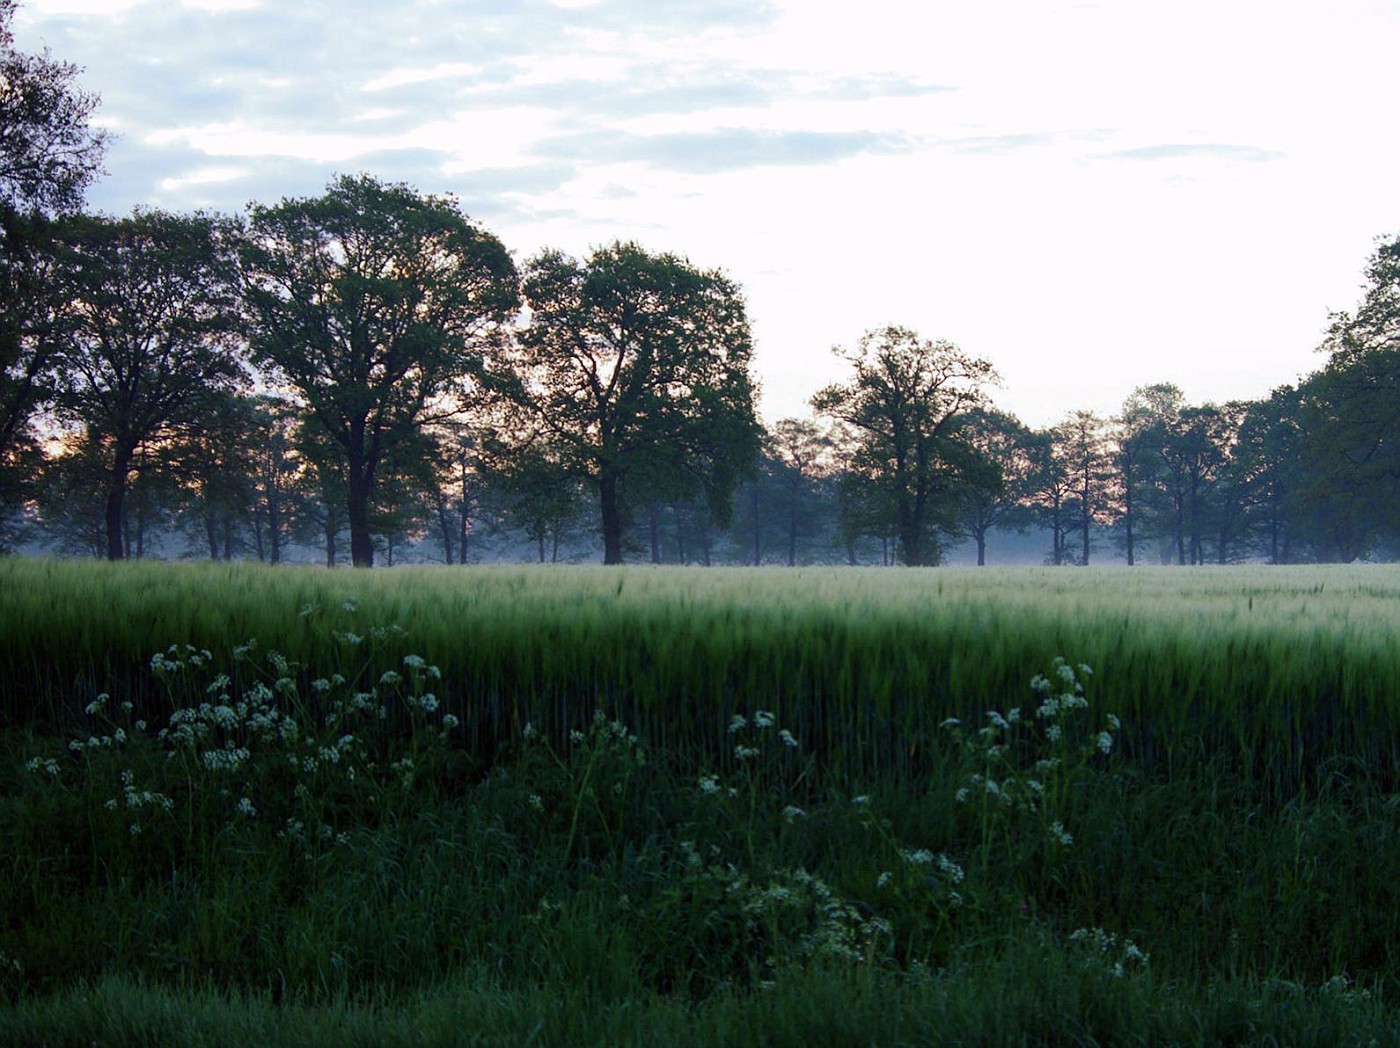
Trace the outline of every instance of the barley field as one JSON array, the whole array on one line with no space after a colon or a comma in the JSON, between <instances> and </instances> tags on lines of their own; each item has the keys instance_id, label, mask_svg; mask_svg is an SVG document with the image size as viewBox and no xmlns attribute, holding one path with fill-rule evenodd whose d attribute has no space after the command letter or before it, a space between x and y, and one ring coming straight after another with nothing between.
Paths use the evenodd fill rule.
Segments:
<instances>
[{"instance_id":1,"label":"barley field","mask_svg":"<svg viewBox=\"0 0 1400 1048\"><path fill-rule=\"evenodd\" d=\"M1188 569L790 570L508 567L360 572L197 564L117 564L0 559L0 830L6 843L0 889L0 1043L411 1044L1400 1043L1400 841L1398 765L1400 570L1386 566Z\"/></svg>"},{"instance_id":2,"label":"barley field","mask_svg":"<svg viewBox=\"0 0 1400 1048\"><path fill-rule=\"evenodd\" d=\"M149 672L151 654L185 643L221 656L251 639L309 667L353 664L347 641L389 626L404 632L378 642L392 653L416 653L443 669L441 697L464 723L463 743L484 752L528 721L549 731L579 726L599 708L633 722L648 742L684 749L702 744L736 712L762 705L800 727L834 765L858 773L917 761L918 748L946 718L995 705L1024 687L1026 670L1059 655L1096 668L1096 693L1135 726L1123 744L1146 761L1178 761L1195 749L1231 754L1288 789L1337 757L1395 764L1400 754L1400 570L1391 566L1164 569L731 569L551 567L411 568L369 574L235 565L108 564L13 560L0 562L0 697L11 722L59 716L103 689L146 708L163 700Z\"/></svg>"}]
</instances>

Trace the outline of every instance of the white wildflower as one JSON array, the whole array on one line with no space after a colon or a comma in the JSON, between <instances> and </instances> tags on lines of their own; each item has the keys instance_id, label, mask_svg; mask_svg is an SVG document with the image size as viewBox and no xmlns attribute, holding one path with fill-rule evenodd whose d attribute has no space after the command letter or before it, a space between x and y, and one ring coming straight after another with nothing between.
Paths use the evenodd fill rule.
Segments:
<instances>
[{"instance_id":1,"label":"white wildflower","mask_svg":"<svg viewBox=\"0 0 1400 1048\"><path fill-rule=\"evenodd\" d=\"M1073 844L1073 837L1065 828L1062 822L1057 820L1050 825L1049 830L1050 834L1063 846L1067 847Z\"/></svg>"},{"instance_id":2,"label":"white wildflower","mask_svg":"<svg viewBox=\"0 0 1400 1048\"><path fill-rule=\"evenodd\" d=\"M742 715L734 714L727 729L729 733L735 733L745 728L748 722Z\"/></svg>"},{"instance_id":3,"label":"white wildflower","mask_svg":"<svg viewBox=\"0 0 1400 1048\"><path fill-rule=\"evenodd\" d=\"M720 790L719 782L716 776L710 775L699 777L698 785L703 794L717 794Z\"/></svg>"},{"instance_id":4,"label":"white wildflower","mask_svg":"<svg viewBox=\"0 0 1400 1048\"><path fill-rule=\"evenodd\" d=\"M420 656L415 654L410 654L403 657L403 665L410 670L421 670L425 668L427 664L425 660Z\"/></svg>"},{"instance_id":5,"label":"white wildflower","mask_svg":"<svg viewBox=\"0 0 1400 1048\"><path fill-rule=\"evenodd\" d=\"M736 746L734 752L736 759L743 761L755 758L760 755L760 750L754 747L750 747L741 744Z\"/></svg>"},{"instance_id":6,"label":"white wildflower","mask_svg":"<svg viewBox=\"0 0 1400 1048\"><path fill-rule=\"evenodd\" d=\"M1103 731L1098 734L1096 742L1099 750L1105 754L1109 754L1112 750L1114 742L1113 736L1108 731Z\"/></svg>"},{"instance_id":7,"label":"white wildflower","mask_svg":"<svg viewBox=\"0 0 1400 1048\"><path fill-rule=\"evenodd\" d=\"M779 732L779 738L787 748L798 748L798 741L791 733L788 729L781 729Z\"/></svg>"},{"instance_id":8,"label":"white wildflower","mask_svg":"<svg viewBox=\"0 0 1400 1048\"><path fill-rule=\"evenodd\" d=\"M758 710L755 714L754 721L754 726L759 729L766 729L772 727L775 722L774 715L770 712L762 710Z\"/></svg>"},{"instance_id":9,"label":"white wildflower","mask_svg":"<svg viewBox=\"0 0 1400 1048\"><path fill-rule=\"evenodd\" d=\"M798 819L806 816L806 812L795 806L790 805L784 808L783 814L789 823L794 822Z\"/></svg>"}]
</instances>

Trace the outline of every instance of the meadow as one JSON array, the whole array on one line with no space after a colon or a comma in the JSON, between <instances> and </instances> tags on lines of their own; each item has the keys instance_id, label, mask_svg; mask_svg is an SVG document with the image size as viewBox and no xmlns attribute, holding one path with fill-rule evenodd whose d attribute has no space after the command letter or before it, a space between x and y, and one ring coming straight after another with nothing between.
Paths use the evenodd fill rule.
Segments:
<instances>
[{"instance_id":1,"label":"meadow","mask_svg":"<svg viewBox=\"0 0 1400 1048\"><path fill-rule=\"evenodd\" d=\"M7 842L0 892L0 1043L725 1043L1400 1043L1400 883L1400 735L1400 570L1389 567L963 570L480 568L353 572L229 565L108 564L0 560L0 825Z\"/></svg>"}]
</instances>

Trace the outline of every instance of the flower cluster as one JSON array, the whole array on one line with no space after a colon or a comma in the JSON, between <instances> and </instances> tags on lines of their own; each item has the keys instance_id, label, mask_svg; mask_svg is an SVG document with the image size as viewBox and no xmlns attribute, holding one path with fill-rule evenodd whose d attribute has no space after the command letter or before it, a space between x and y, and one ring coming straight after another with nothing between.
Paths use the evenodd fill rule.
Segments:
<instances>
[{"instance_id":1,"label":"flower cluster","mask_svg":"<svg viewBox=\"0 0 1400 1048\"><path fill-rule=\"evenodd\" d=\"M1066 789L1072 772L1087 765L1095 757L1112 754L1121 723L1115 714L1106 714L1104 729L1088 734L1079 723L1079 714L1089 708L1084 682L1093 675L1089 665L1072 666L1063 657L1056 657L1048 674L1035 674L1029 683L1035 707L1028 717L1019 705L1004 713L993 709L986 713L987 723L968 738L963 738L961 722L952 717L943 724L963 741L974 768L954 796L957 802L1040 816L1048 840L1066 848L1074 842L1060 814L1066 803Z\"/></svg>"},{"instance_id":2,"label":"flower cluster","mask_svg":"<svg viewBox=\"0 0 1400 1048\"><path fill-rule=\"evenodd\" d=\"M1096 927L1077 929L1069 934L1067 942L1079 950L1086 961L1103 967L1112 977L1121 978L1129 971L1144 969L1148 966L1149 955L1128 939Z\"/></svg>"}]
</instances>

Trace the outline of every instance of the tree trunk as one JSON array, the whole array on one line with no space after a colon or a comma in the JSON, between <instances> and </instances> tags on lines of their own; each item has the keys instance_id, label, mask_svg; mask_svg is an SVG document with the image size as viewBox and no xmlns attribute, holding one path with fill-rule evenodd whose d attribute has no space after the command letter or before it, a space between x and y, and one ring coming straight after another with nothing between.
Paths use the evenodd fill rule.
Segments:
<instances>
[{"instance_id":1,"label":"tree trunk","mask_svg":"<svg viewBox=\"0 0 1400 1048\"><path fill-rule=\"evenodd\" d=\"M129 449L118 447L111 475L105 509L105 527L107 543L107 559L113 561L125 559L125 547L123 531L125 495L132 454Z\"/></svg>"},{"instance_id":2,"label":"tree trunk","mask_svg":"<svg viewBox=\"0 0 1400 1048\"><path fill-rule=\"evenodd\" d=\"M354 567L373 567L374 551L369 519L370 476L363 463L356 461L357 456L352 456L349 464L348 475L348 521L350 533L351 562Z\"/></svg>"},{"instance_id":3,"label":"tree trunk","mask_svg":"<svg viewBox=\"0 0 1400 1048\"><path fill-rule=\"evenodd\" d=\"M648 526L650 550L650 560L653 565L661 563L660 542L660 531L657 507L653 505L649 508L648 521Z\"/></svg>"},{"instance_id":4,"label":"tree trunk","mask_svg":"<svg viewBox=\"0 0 1400 1048\"><path fill-rule=\"evenodd\" d=\"M977 548L977 564L980 568L985 566L986 533L986 528L978 528L975 533Z\"/></svg>"},{"instance_id":5,"label":"tree trunk","mask_svg":"<svg viewBox=\"0 0 1400 1048\"><path fill-rule=\"evenodd\" d=\"M605 466L599 478L600 507L604 552L604 565L622 565L622 518L617 474Z\"/></svg>"}]
</instances>

